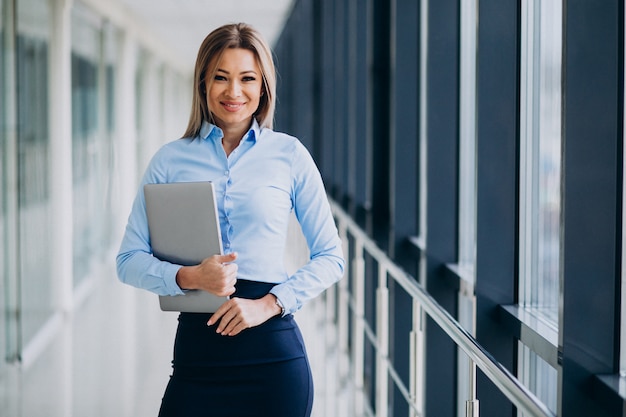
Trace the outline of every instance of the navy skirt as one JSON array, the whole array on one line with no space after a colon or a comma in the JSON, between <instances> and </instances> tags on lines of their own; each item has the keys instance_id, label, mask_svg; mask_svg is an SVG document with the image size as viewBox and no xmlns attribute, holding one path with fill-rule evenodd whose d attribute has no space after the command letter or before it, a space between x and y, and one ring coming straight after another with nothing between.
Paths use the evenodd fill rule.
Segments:
<instances>
[{"instance_id":1,"label":"navy skirt","mask_svg":"<svg viewBox=\"0 0 626 417\"><path fill-rule=\"evenodd\" d=\"M216 325L208 327L206 323L212 314L181 313L174 346L173 371L162 401L159 417L308 417L311 413L313 398L313 382L302 335L292 316L274 317L261 325L247 329L235 336L223 336L216 333ZM238 280L234 297L253 299L261 298L268 293L274 284Z\"/></svg>"}]
</instances>

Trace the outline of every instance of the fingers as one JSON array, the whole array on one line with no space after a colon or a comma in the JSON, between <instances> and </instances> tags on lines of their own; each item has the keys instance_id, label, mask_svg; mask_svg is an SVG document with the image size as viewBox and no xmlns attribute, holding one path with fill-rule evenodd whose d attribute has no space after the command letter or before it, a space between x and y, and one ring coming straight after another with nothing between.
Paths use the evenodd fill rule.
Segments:
<instances>
[{"instance_id":1,"label":"fingers","mask_svg":"<svg viewBox=\"0 0 626 417\"><path fill-rule=\"evenodd\" d=\"M244 314L239 303L238 305L240 299L231 299L220 307L212 316L207 323L208 326L211 326L219 322L219 323L216 329L216 333L226 336L233 336L239 333L246 328L249 327L244 320Z\"/></svg>"},{"instance_id":2,"label":"fingers","mask_svg":"<svg viewBox=\"0 0 626 417\"><path fill-rule=\"evenodd\" d=\"M203 261L200 266L202 277L202 285L200 288L219 296L228 296L234 294L238 267L234 261L237 257L237 253L232 253L227 255L215 255L208 258Z\"/></svg>"},{"instance_id":3,"label":"fingers","mask_svg":"<svg viewBox=\"0 0 626 417\"><path fill-rule=\"evenodd\" d=\"M235 286L237 279L237 274L238 266L235 264L226 264L221 268L215 281L215 291L216 295L221 296L228 296L232 295L235 291Z\"/></svg>"},{"instance_id":4,"label":"fingers","mask_svg":"<svg viewBox=\"0 0 626 417\"><path fill-rule=\"evenodd\" d=\"M232 298L222 305L212 316L208 321L206 325L211 326L219 322L216 328L216 333L226 336L235 336L245 329L259 325L276 315L275 308L275 296L269 294L259 299L254 300L238 298Z\"/></svg>"},{"instance_id":5,"label":"fingers","mask_svg":"<svg viewBox=\"0 0 626 417\"><path fill-rule=\"evenodd\" d=\"M237 257L237 252L233 252L225 255L216 255L212 257L215 261L221 264L227 264L235 261Z\"/></svg>"}]
</instances>

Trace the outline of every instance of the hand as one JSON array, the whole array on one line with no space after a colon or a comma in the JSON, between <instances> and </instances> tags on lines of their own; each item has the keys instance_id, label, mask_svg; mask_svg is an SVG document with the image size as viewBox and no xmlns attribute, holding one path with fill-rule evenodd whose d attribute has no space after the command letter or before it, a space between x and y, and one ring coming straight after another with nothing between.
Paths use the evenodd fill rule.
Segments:
<instances>
[{"instance_id":1,"label":"hand","mask_svg":"<svg viewBox=\"0 0 626 417\"><path fill-rule=\"evenodd\" d=\"M228 296L234 294L238 267L234 262L238 256L235 252L227 255L216 255L206 258L198 265L180 268L175 279L181 289L197 289L206 291L219 296Z\"/></svg>"},{"instance_id":2,"label":"hand","mask_svg":"<svg viewBox=\"0 0 626 417\"><path fill-rule=\"evenodd\" d=\"M276 297L272 294L268 294L260 299L254 300L239 298L232 298L225 303L215 312L207 323L209 327L219 322L216 332L225 336L235 336L245 329L257 326L265 322L269 319L281 313L281 309L276 304Z\"/></svg>"}]
</instances>

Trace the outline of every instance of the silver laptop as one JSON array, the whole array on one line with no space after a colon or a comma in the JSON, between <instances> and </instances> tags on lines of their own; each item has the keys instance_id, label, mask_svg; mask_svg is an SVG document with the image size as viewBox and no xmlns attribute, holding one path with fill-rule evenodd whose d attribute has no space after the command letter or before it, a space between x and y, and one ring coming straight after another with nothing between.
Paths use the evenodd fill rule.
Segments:
<instances>
[{"instance_id":1,"label":"silver laptop","mask_svg":"<svg viewBox=\"0 0 626 417\"><path fill-rule=\"evenodd\" d=\"M144 184L147 218L153 255L161 260L185 266L197 265L205 258L215 254L222 254L222 247L219 220L213 185L211 182L180 182L178 183L154 184ZM175 296L159 296L160 308L165 311L213 313L229 298L217 296L201 290L189 290L185 295Z\"/></svg>"}]
</instances>

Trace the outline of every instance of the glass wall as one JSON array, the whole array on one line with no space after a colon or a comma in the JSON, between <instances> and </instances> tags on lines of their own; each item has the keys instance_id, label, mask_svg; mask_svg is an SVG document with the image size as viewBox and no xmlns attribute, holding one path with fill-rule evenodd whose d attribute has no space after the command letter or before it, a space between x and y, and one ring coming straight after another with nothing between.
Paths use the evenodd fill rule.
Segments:
<instances>
[{"instance_id":1,"label":"glass wall","mask_svg":"<svg viewBox=\"0 0 626 417\"><path fill-rule=\"evenodd\" d=\"M6 73L7 66L5 57L7 50L5 43L7 38L5 21L6 17L5 4L5 0L0 0L0 75L0 115L0 243L4 249L0 251L0 295L0 312L5 312L7 307L6 296L7 278L6 251L8 240L6 229L6 224L7 220L5 203L7 191L7 186L5 170L7 154L7 133L8 135L6 108L7 108ZM6 320L0 317L0 358L6 358ZM3 374L2 369L6 361L0 360L0 379ZM0 393L4 385L0 381ZM1 395L0 402L4 402Z\"/></svg>"},{"instance_id":2,"label":"glass wall","mask_svg":"<svg viewBox=\"0 0 626 417\"><path fill-rule=\"evenodd\" d=\"M14 200L15 192L9 192L11 178L15 176L9 172L11 161L8 155L15 142L13 116L6 105L12 101L12 91L14 72L11 63L14 52L12 42L13 36L9 26L12 22L8 19L12 14L13 1L0 0L0 247L0 310L0 363L0 415L10 415L9 403L10 391L15 382L11 380L11 365L14 361L14 357L10 357L15 346L15 333L11 331L11 305L15 303L13 292L9 290L11 285L10 276L14 271L10 265L12 243L9 228L14 223L9 219L10 214L9 203Z\"/></svg>"},{"instance_id":3,"label":"glass wall","mask_svg":"<svg viewBox=\"0 0 626 417\"><path fill-rule=\"evenodd\" d=\"M538 318L554 328L559 326L560 231L561 129L561 73L562 5L559 1L529 0L522 3L522 27L520 107L520 273L519 304ZM523 381L532 389L538 389L552 410L556 411L557 399L556 370L521 346L519 359L519 371Z\"/></svg>"},{"instance_id":4,"label":"glass wall","mask_svg":"<svg viewBox=\"0 0 626 417\"><path fill-rule=\"evenodd\" d=\"M473 278L476 250L476 109L476 56L477 28L477 0L461 1L460 42L460 87L459 156L460 171L459 180L459 265L463 268L468 269L469 275Z\"/></svg>"},{"instance_id":5,"label":"glass wall","mask_svg":"<svg viewBox=\"0 0 626 417\"><path fill-rule=\"evenodd\" d=\"M136 130L119 128L120 103L135 101L136 61L143 27L119 27L115 13L107 14L108 6L94 10L78 0L72 2L41 0L0 0L0 313L0 415L14 417L121 416L156 415L169 372L176 317L160 313L156 296L121 285L115 276L114 257L131 202L120 196L121 184L136 184L137 174L120 160L125 149L137 147ZM148 135L150 149L159 140L176 138L159 131L160 125L179 132L184 131L189 103L187 88L189 74L180 75L178 63L160 63L142 68L142 74L151 81L140 91L153 110L141 112L146 126L153 126L160 135ZM60 202L71 204L72 218L65 237L59 225L68 219ZM59 261L53 254L71 241L72 255ZM56 163L71 160L71 182L69 176ZM58 270L70 270L65 283L54 279ZM122 82L119 68L125 68L130 77ZM65 194L58 198L51 190L62 188ZM67 144L68 153L56 152ZM67 247L59 252L70 255ZM167 105L159 103L167 96ZM126 30L136 36L123 35Z\"/></svg>"},{"instance_id":6,"label":"glass wall","mask_svg":"<svg viewBox=\"0 0 626 417\"><path fill-rule=\"evenodd\" d=\"M116 63L119 47L118 43L119 29L109 22L104 22L102 33L102 66L99 85L101 91L99 113L102 124L100 129L102 136L100 143L100 164L102 171L100 178L102 191L97 197L104 209L104 217L101 222L102 228L101 250L117 243L113 240L118 236L115 232L115 226L120 218L120 214L114 198L116 190L113 172L117 172L115 132L116 128L115 110L114 105L116 99L115 86L117 76Z\"/></svg>"},{"instance_id":7,"label":"glass wall","mask_svg":"<svg viewBox=\"0 0 626 417\"><path fill-rule=\"evenodd\" d=\"M74 280L76 285L88 276L89 269L89 261L101 252L104 234L105 216L102 196L105 195L102 180L110 170L103 165L101 148L106 148L106 135L104 129L102 86L104 70L100 65L102 46L101 22L100 18L80 3L76 3L72 9L72 64L72 157L73 179L73 204ZM101 220L94 222L93 218Z\"/></svg>"},{"instance_id":8,"label":"glass wall","mask_svg":"<svg viewBox=\"0 0 626 417\"><path fill-rule=\"evenodd\" d=\"M17 127L18 137L17 152L19 228L19 273L21 294L22 346L27 345L53 312L53 285L49 278L51 260L49 256L47 231L51 220L50 211L48 173L50 168L48 159L49 149L48 95L49 81L48 77L50 18L49 0L23 0L17 6L17 82L20 87L17 90Z\"/></svg>"},{"instance_id":9,"label":"glass wall","mask_svg":"<svg viewBox=\"0 0 626 417\"><path fill-rule=\"evenodd\" d=\"M458 321L468 331L475 335L475 297L474 292L476 253L476 94L476 58L477 36L477 0L460 1L460 47L459 120L459 240L458 259L459 275L462 279L458 299ZM457 357L458 364L457 371L457 416L462 417L466 414L465 404L471 392L469 385L474 366L460 348Z\"/></svg>"},{"instance_id":10,"label":"glass wall","mask_svg":"<svg viewBox=\"0 0 626 417\"><path fill-rule=\"evenodd\" d=\"M560 158L561 150L561 48L562 8L560 2L533 0L522 2L522 53L520 121L521 158L520 193L520 304L532 310L553 324L558 324L559 274Z\"/></svg>"}]
</instances>

